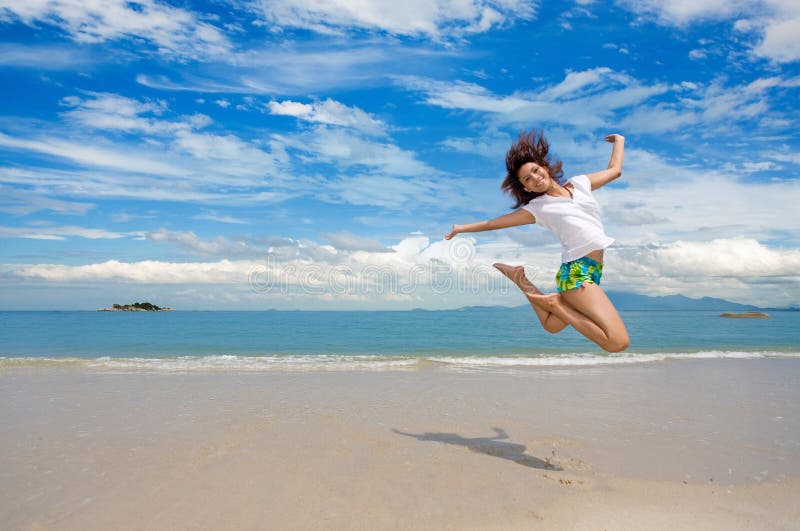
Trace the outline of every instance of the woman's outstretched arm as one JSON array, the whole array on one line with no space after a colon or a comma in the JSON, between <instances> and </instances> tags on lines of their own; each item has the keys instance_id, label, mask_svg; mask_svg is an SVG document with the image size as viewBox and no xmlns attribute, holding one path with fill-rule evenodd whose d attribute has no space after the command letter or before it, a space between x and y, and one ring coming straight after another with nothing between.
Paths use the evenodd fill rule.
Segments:
<instances>
[{"instance_id":1,"label":"woman's outstretched arm","mask_svg":"<svg viewBox=\"0 0 800 531\"><path fill-rule=\"evenodd\" d=\"M587 175L591 184L592 190L595 190L621 176L624 156L624 136L617 134L612 134L605 137L606 141L613 143L611 158L607 169Z\"/></svg>"},{"instance_id":2,"label":"woman's outstretched arm","mask_svg":"<svg viewBox=\"0 0 800 531\"><path fill-rule=\"evenodd\" d=\"M468 232L477 232L488 231L535 223L535 217L525 209L520 209L512 213L489 220L469 224L461 225L454 224L450 233L444 236L445 240L449 240L457 234Z\"/></svg>"}]
</instances>

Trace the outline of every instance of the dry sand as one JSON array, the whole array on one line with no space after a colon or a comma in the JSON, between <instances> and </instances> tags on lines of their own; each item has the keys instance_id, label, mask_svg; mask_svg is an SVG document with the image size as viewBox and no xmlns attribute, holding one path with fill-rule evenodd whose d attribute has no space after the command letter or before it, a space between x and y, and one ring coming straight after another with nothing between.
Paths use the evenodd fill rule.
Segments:
<instances>
[{"instance_id":1,"label":"dry sand","mask_svg":"<svg viewBox=\"0 0 800 531\"><path fill-rule=\"evenodd\" d=\"M683 361L595 368L458 371L436 368L403 372L216 373L192 374L89 373L53 368L8 371L0 377L0 529L621 529L797 529L800 510L800 359Z\"/></svg>"}]
</instances>

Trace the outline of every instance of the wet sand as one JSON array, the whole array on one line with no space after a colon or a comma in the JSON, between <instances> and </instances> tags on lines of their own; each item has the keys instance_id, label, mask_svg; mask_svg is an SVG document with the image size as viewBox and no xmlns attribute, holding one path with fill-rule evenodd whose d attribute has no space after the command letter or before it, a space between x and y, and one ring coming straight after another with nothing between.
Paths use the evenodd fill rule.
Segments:
<instances>
[{"instance_id":1,"label":"wet sand","mask_svg":"<svg viewBox=\"0 0 800 531\"><path fill-rule=\"evenodd\" d=\"M296 372L161 374L87 372L53 367L13 370L0 374L0 529L658 529L795 529L800 514L800 359L673 361L625 366L479 371L434 368L404 372Z\"/></svg>"}]
</instances>

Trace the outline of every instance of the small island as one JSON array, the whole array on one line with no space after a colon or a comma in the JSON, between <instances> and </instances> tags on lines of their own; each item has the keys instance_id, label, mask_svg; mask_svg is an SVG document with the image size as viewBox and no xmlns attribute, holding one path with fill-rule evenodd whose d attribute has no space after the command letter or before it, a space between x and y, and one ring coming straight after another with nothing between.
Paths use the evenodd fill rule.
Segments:
<instances>
[{"instance_id":1,"label":"small island","mask_svg":"<svg viewBox=\"0 0 800 531\"><path fill-rule=\"evenodd\" d=\"M756 311L747 311L749 312L735 313L730 312L721 314L720 317L731 318L759 319L764 319L769 318L769 315L765 313Z\"/></svg>"},{"instance_id":2,"label":"small island","mask_svg":"<svg viewBox=\"0 0 800 531\"><path fill-rule=\"evenodd\" d=\"M98 311L120 312L124 311L131 312L140 312L163 311L171 311L171 308L167 307L160 307L148 302L134 302L136 303L122 305L114 303L112 307L99 309Z\"/></svg>"}]
</instances>

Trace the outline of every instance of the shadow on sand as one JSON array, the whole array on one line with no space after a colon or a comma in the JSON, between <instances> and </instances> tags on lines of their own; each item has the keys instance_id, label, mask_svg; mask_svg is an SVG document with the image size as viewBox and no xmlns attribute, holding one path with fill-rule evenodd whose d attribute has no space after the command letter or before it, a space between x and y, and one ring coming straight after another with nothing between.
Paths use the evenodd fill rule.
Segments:
<instances>
[{"instance_id":1,"label":"shadow on sand","mask_svg":"<svg viewBox=\"0 0 800 531\"><path fill-rule=\"evenodd\" d=\"M503 439L508 439L508 435L502 428L493 428L497 435L491 437L465 438L457 434L449 433L426 433L420 434L406 433L393 428L394 433L415 438L421 441L433 441L466 447L471 451L485 454L500 458L509 460L524 466L539 469L559 471L563 470L560 466L550 463L550 459L543 460L534 456L525 454L526 446L521 444L510 442L504 442Z\"/></svg>"}]
</instances>

